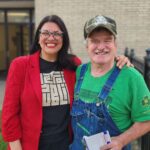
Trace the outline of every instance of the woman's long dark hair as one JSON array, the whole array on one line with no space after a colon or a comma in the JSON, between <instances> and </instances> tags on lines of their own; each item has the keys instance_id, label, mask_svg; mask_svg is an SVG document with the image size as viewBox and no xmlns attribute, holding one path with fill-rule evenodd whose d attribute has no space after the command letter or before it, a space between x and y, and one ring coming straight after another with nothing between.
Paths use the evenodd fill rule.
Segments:
<instances>
[{"instance_id":1,"label":"woman's long dark hair","mask_svg":"<svg viewBox=\"0 0 150 150\"><path fill-rule=\"evenodd\" d=\"M77 66L77 64L72 60L74 60L73 57L75 57L73 54L69 54L68 51L70 51L70 53L71 53L71 49L69 37L67 29L62 19L56 15L50 15L52 16L47 16L43 18L37 28L33 42L33 43L30 50L30 54L33 54L38 51L42 49L41 48L39 42L39 34L40 34L39 32L43 25L48 22L52 22L57 24L63 33L63 44L61 50L59 50L58 55L58 59L57 57L58 64L61 69L65 69L66 67L66 69L75 70Z\"/></svg>"}]
</instances>

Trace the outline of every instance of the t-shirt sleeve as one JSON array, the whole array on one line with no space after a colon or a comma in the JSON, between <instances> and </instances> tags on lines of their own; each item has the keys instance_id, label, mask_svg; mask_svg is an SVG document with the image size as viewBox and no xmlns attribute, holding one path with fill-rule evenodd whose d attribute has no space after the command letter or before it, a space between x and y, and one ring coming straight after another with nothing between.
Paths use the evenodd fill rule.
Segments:
<instances>
[{"instance_id":1,"label":"t-shirt sleeve","mask_svg":"<svg viewBox=\"0 0 150 150\"><path fill-rule=\"evenodd\" d=\"M132 87L131 90L133 91L132 98L133 99L132 102L131 113L131 117L133 122L140 122L150 120L150 92L146 84L142 75L140 74L136 76L135 76L131 83L132 84L131 87Z\"/></svg>"}]
</instances>

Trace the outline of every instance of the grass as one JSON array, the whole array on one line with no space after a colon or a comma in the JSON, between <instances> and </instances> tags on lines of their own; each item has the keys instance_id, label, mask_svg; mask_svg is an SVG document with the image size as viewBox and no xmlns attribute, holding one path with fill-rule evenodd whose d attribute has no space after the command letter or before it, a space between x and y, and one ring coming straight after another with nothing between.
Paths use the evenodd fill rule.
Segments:
<instances>
[{"instance_id":1,"label":"grass","mask_svg":"<svg viewBox=\"0 0 150 150\"><path fill-rule=\"evenodd\" d=\"M4 142L2 138L1 133L0 134L0 150L6 150L7 148L7 144Z\"/></svg>"}]
</instances>

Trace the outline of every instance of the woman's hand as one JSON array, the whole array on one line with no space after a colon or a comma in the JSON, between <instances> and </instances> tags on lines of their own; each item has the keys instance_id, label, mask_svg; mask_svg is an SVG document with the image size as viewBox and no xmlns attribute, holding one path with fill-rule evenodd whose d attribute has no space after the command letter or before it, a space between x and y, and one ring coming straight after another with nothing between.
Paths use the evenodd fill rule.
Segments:
<instances>
[{"instance_id":1,"label":"woman's hand","mask_svg":"<svg viewBox=\"0 0 150 150\"><path fill-rule=\"evenodd\" d=\"M10 149L13 150L22 150L22 148L20 140L15 140L17 141L9 142Z\"/></svg>"},{"instance_id":2,"label":"woman's hand","mask_svg":"<svg viewBox=\"0 0 150 150\"><path fill-rule=\"evenodd\" d=\"M115 57L117 64L116 64L120 69L125 65L127 65L129 67L134 67L134 66L127 57L123 55L120 55Z\"/></svg>"}]
</instances>

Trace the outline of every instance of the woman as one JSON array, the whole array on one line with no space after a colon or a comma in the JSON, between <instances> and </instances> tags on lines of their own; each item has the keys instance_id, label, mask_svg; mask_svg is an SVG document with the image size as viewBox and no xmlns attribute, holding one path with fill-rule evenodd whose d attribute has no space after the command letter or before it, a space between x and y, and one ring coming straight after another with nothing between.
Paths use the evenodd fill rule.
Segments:
<instances>
[{"instance_id":1,"label":"woman","mask_svg":"<svg viewBox=\"0 0 150 150\"><path fill-rule=\"evenodd\" d=\"M68 54L68 52L70 49L70 43L69 39L68 32L62 20L58 16L52 15L44 18L40 23L38 27L36 32L34 42L31 51L31 55L17 58L12 62L9 71L6 86L6 90L3 108L2 117L3 121L2 130L4 139L9 142L10 150L44 150L48 149L55 150L61 149L67 150L69 143L68 129L70 104L72 104L74 84L75 82L75 70L78 64L80 64L80 60L72 55Z\"/></svg>"},{"instance_id":2,"label":"woman","mask_svg":"<svg viewBox=\"0 0 150 150\"><path fill-rule=\"evenodd\" d=\"M7 78L6 89L2 112L2 132L4 140L9 143L9 149L14 150L68 150L69 142L69 136L68 129L69 123L69 113L72 103L75 80L75 73L76 67L80 64L80 60L75 56L67 53L70 49L70 43L67 29L62 19L55 15L47 16L43 18L38 27L35 36L32 48L31 49L31 55L27 56L22 56L15 59L11 64ZM123 63L129 62L124 57L121 59Z\"/></svg>"}]
</instances>

